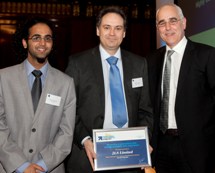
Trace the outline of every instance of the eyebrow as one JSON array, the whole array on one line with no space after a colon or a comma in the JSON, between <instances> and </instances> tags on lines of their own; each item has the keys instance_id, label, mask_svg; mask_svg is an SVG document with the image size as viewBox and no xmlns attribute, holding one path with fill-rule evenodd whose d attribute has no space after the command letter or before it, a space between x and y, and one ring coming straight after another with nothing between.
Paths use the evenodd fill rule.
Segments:
<instances>
[{"instance_id":1,"label":"eyebrow","mask_svg":"<svg viewBox=\"0 0 215 173\"><path fill-rule=\"evenodd\" d=\"M41 36L43 35L38 34L34 34L31 36ZM52 35L48 34L43 36L51 36L52 38Z\"/></svg>"},{"instance_id":2,"label":"eyebrow","mask_svg":"<svg viewBox=\"0 0 215 173\"><path fill-rule=\"evenodd\" d=\"M168 21L175 19L177 20L179 18L175 17L171 17L167 19L169 20ZM165 19L163 19L157 22L158 23L165 22Z\"/></svg>"},{"instance_id":3,"label":"eyebrow","mask_svg":"<svg viewBox=\"0 0 215 173\"><path fill-rule=\"evenodd\" d=\"M107 26L109 27L120 28L118 27L123 28L125 27L123 25L119 25L113 26L108 24L104 24L104 25L101 26L103 27L107 27Z\"/></svg>"}]
</instances>

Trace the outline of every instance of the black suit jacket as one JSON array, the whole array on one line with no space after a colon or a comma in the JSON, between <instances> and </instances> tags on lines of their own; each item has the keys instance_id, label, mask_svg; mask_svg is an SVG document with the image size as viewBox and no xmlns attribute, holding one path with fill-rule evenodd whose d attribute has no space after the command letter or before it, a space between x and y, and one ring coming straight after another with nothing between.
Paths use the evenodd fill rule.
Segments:
<instances>
[{"instance_id":1,"label":"black suit jacket","mask_svg":"<svg viewBox=\"0 0 215 173\"><path fill-rule=\"evenodd\" d=\"M212 153L214 153L215 125L215 111L214 113L215 105L215 49L209 46L192 42L189 39L185 50L180 69L177 89L175 107L175 113L177 126L180 136L180 138L184 152L194 173L211 173L209 168L215 165ZM159 120L161 96L161 85L163 62L166 48L162 47L148 57L147 58L148 62L149 78L151 98L153 103L155 116L154 121L154 131L152 139L152 145L154 149L154 155L153 160L156 159L156 151L159 128Z\"/></svg>"},{"instance_id":2,"label":"black suit jacket","mask_svg":"<svg viewBox=\"0 0 215 173\"><path fill-rule=\"evenodd\" d=\"M67 68L66 73L73 77L75 82L77 97L77 112L74 144L70 160L69 158L68 166L72 173L74 173L77 167L77 172L92 172L86 155L82 148L81 141L87 136L92 136L92 129L102 129L103 127L105 107L105 101L103 72L102 68L101 57L99 50L99 46L94 48L70 57L69 64ZM149 93L148 82L148 76L147 63L145 58L136 55L126 51L122 49L121 56L122 54L122 59L124 78L124 86L127 104L128 115L129 119L129 127L142 126L148 126L151 135L153 122L152 115L152 111ZM132 78L138 78L142 76L144 86L137 88L132 88ZM80 154L81 156L79 160Z\"/></svg>"}]
</instances>

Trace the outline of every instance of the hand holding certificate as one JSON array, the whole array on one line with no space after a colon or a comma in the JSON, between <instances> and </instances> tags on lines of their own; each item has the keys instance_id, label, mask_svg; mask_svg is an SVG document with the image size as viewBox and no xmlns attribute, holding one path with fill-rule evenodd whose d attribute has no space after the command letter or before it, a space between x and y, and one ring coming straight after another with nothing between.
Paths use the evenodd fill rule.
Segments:
<instances>
[{"instance_id":1,"label":"hand holding certificate","mask_svg":"<svg viewBox=\"0 0 215 173\"><path fill-rule=\"evenodd\" d=\"M129 168L142 167L151 166L151 160L149 150L149 145L147 127L139 127L135 128L129 128L113 129L109 129L93 130L93 137L94 149L96 153L96 159L94 160L95 164L95 171L100 170L105 170L124 169Z\"/></svg>"},{"instance_id":2,"label":"hand holding certificate","mask_svg":"<svg viewBox=\"0 0 215 173\"><path fill-rule=\"evenodd\" d=\"M145 173L156 173L155 169L150 167L148 167L144 169L145 171Z\"/></svg>"},{"instance_id":3,"label":"hand holding certificate","mask_svg":"<svg viewBox=\"0 0 215 173\"><path fill-rule=\"evenodd\" d=\"M94 159L96 159L96 153L94 151L93 143L91 139L86 139L88 140L85 140L84 144L84 148L90 163L93 170L94 170Z\"/></svg>"}]
</instances>

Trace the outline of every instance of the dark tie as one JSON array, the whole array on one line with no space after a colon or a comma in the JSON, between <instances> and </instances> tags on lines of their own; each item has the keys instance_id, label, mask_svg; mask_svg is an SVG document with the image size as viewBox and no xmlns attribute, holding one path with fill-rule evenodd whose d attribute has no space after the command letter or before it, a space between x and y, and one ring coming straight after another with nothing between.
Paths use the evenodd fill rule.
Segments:
<instances>
[{"instance_id":1,"label":"dark tie","mask_svg":"<svg viewBox=\"0 0 215 173\"><path fill-rule=\"evenodd\" d=\"M41 78L40 78L42 74L43 73L39 70L34 70L33 72L32 70L32 74L36 77L35 78L32 88L31 92L32 96L33 105L34 109L34 113L36 111L37 107L40 97L42 90L42 85Z\"/></svg>"},{"instance_id":2,"label":"dark tie","mask_svg":"<svg viewBox=\"0 0 215 173\"><path fill-rule=\"evenodd\" d=\"M127 122L127 118L125 102L122 85L120 74L118 67L117 68L116 64L118 60L116 57L110 56L107 60L110 65L110 71L109 76L110 88L112 107L112 112L113 124L119 128L123 127Z\"/></svg>"},{"instance_id":3,"label":"dark tie","mask_svg":"<svg viewBox=\"0 0 215 173\"><path fill-rule=\"evenodd\" d=\"M161 103L161 107L160 124L160 128L163 133L165 133L168 127L168 114L169 102L170 86L170 82L171 66L171 56L174 52L173 50L169 50L167 53L167 57L165 66L164 70L163 79L163 97Z\"/></svg>"}]
</instances>

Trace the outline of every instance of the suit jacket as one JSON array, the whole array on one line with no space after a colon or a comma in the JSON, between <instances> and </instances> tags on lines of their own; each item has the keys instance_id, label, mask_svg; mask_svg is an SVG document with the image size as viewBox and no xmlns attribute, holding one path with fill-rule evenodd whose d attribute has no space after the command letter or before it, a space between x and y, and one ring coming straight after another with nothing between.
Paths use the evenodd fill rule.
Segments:
<instances>
[{"instance_id":1,"label":"suit jacket","mask_svg":"<svg viewBox=\"0 0 215 173\"><path fill-rule=\"evenodd\" d=\"M66 72L67 73L74 78L76 90L77 98L77 119L76 123L74 144L71 157L69 158L68 165L69 171L73 173L88 172L92 172L92 170L85 152L82 147L81 142L86 136L92 136L92 129L102 129L103 127L105 107L105 97L103 73L102 69L101 56L99 50L99 46L94 48L70 57L69 65L68 66ZM129 127L140 126L148 126L151 133L151 131L153 122L152 118L152 114L151 103L149 97L147 68L147 64L145 59L124 50L123 49L121 53L122 57L122 61L124 77L124 86L127 104L128 115L129 119ZM143 87L136 88L132 88L132 78L138 78L142 76L143 82Z\"/></svg>"},{"instance_id":2,"label":"suit jacket","mask_svg":"<svg viewBox=\"0 0 215 173\"><path fill-rule=\"evenodd\" d=\"M2 173L6 172L10 173L14 171L24 163L27 162L36 162L42 158L48 168L49 172L56 173L65 173L63 161L70 152L73 139L73 135L75 123L76 99L73 79L48 65L48 69L47 76L36 112L34 113L31 95L24 63L0 70L0 148L0 172ZM55 96L59 96L61 100L47 96L49 94ZM45 103L49 99L50 103Z\"/></svg>"},{"instance_id":3,"label":"suit jacket","mask_svg":"<svg viewBox=\"0 0 215 173\"><path fill-rule=\"evenodd\" d=\"M209 46L193 42L188 40L185 50L180 69L177 89L175 107L175 111L176 121L183 149L189 163L194 173L211 173L210 169L214 164L212 154L214 152L215 126L215 111L214 113L215 104L215 49ZM161 97L161 86L163 62L166 48L162 47L148 57L147 56L149 73L149 83L152 102L154 106L155 115L154 124L154 131L152 139L153 152L156 160L156 151L159 128L159 120Z\"/></svg>"}]
</instances>

